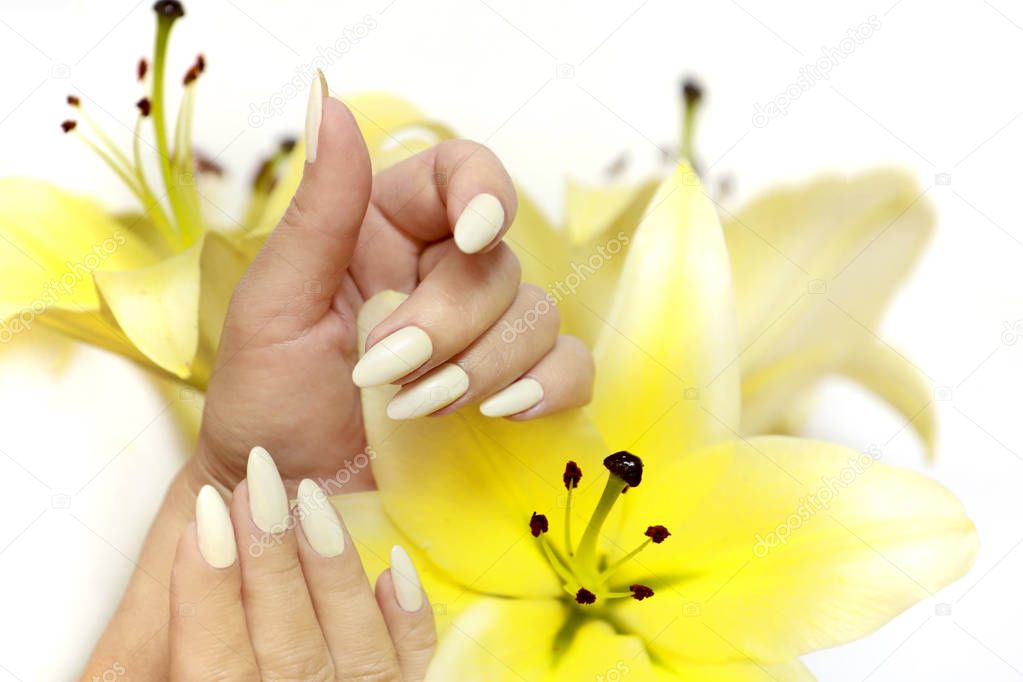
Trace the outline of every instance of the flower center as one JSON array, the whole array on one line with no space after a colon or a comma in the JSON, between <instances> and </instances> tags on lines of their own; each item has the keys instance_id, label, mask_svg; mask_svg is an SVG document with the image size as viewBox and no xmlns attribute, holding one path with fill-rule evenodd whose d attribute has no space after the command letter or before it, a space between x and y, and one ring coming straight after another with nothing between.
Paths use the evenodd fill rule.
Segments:
<instances>
[{"instance_id":1,"label":"flower center","mask_svg":"<svg viewBox=\"0 0 1023 682\"><path fill-rule=\"evenodd\" d=\"M615 586L614 576L617 571L651 544L661 544L671 533L662 525L649 526L644 534L647 538L636 548L605 566L604 557L597 557L597 543L602 527L618 499L630 489L639 486L642 480L643 466L641 459L632 453L620 451L606 457L603 463L609 474L602 494L577 546L573 547L571 528L572 496L584 474L576 462L570 461L566 464L563 479L567 494L564 528L564 544L567 556L558 551L548 540L549 521L545 515L533 513L529 521L530 532L537 540L552 568L562 581L564 589L580 605L591 605L606 599L631 598L642 600L654 595L653 590L646 585L635 583L625 586Z\"/></svg>"},{"instance_id":2,"label":"flower center","mask_svg":"<svg viewBox=\"0 0 1023 682\"><path fill-rule=\"evenodd\" d=\"M169 38L175 22L186 14L180 0L158 0L153 6L157 24L152 60L140 59L134 72L143 89L143 96L134 103L137 113L131 156L121 150L88 113L81 97L69 94L66 101L75 111L75 118L63 121L60 128L80 139L113 171L138 200L166 247L173 253L192 245L205 230L197 176L223 174L215 159L207 157L193 149L192 130L196 84L206 68L206 59L200 54L186 70L182 79L183 90L172 138L168 135L165 114L165 67ZM240 226L245 231L258 225L267 195L274 185L282 159L286 158L295 144L286 140L262 165L254 181L252 201ZM153 143L144 142L156 151L161 186L154 189L144 170L141 149L144 122L152 122Z\"/></svg>"}]
</instances>

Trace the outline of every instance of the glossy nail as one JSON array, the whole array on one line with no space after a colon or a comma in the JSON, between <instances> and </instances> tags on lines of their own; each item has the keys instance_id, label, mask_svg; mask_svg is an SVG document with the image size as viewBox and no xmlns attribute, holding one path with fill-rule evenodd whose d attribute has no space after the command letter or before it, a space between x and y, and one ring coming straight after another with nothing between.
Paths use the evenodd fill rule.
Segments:
<instances>
[{"instance_id":1,"label":"glossy nail","mask_svg":"<svg viewBox=\"0 0 1023 682\"><path fill-rule=\"evenodd\" d=\"M527 377L519 380L484 401L479 408L482 414L489 417L502 417L512 415L531 408L536 405L543 399L544 393L542 385L535 379Z\"/></svg>"},{"instance_id":2,"label":"glossy nail","mask_svg":"<svg viewBox=\"0 0 1023 682\"><path fill-rule=\"evenodd\" d=\"M256 446L251 450L247 465L247 475L250 512L254 522L259 529L268 533L281 533L287 529L289 510L288 500L282 480L275 464L269 453L264 448Z\"/></svg>"},{"instance_id":3,"label":"glossy nail","mask_svg":"<svg viewBox=\"0 0 1023 682\"><path fill-rule=\"evenodd\" d=\"M297 500L300 520L303 532L310 545L319 555L330 558L340 555L345 547L344 533L338 516L323 490L313 480L305 479L299 484Z\"/></svg>"},{"instance_id":4,"label":"glossy nail","mask_svg":"<svg viewBox=\"0 0 1023 682\"><path fill-rule=\"evenodd\" d=\"M391 574L396 600L400 608L407 612L416 612L423 606L424 597L420 580L414 565L407 552L399 545L394 545L391 551Z\"/></svg>"},{"instance_id":5,"label":"glossy nail","mask_svg":"<svg viewBox=\"0 0 1023 682\"><path fill-rule=\"evenodd\" d=\"M305 129L306 147L306 158L308 163L315 163L317 156L319 132L322 119L324 100L328 95L328 86L323 72L317 69L317 78L311 83L307 108Z\"/></svg>"},{"instance_id":6,"label":"glossy nail","mask_svg":"<svg viewBox=\"0 0 1023 682\"><path fill-rule=\"evenodd\" d=\"M214 568L226 568L235 562L237 554L235 539L228 509L217 490L209 485L203 485L196 499L195 512L199 551L206 562Z\"/></svg>"},{"instance_id":7,"label":"glossy nail","mask_svg":"<svg viewBox=\"0 0 1023 682\"><path fill-rule=\"evenodd\" d=\"M418 327L409 326L392 333L372 346L357 363L352 372L352 380L357 386L364 387L382 385L395 381L417 369L430 359L433 352L432 342L428 334Z\"/></svg>"},{"instance_id":8,"label":"glossy nail","mask_svg":"<svg viewBox=\"0 0 1023 682\"><path fill-rule=\"evenodd\" d=\"M387 406L386 410L388 417L395 420L410 419L425 416L453 402L465 394L469 386L468 374L456 364L450 363L441 366L415 382L405 387L394 396Z\"/></svg>"},{"instance_id":9,"label":"glossy nail","mask_svg":"<svg viewBox=\"0 0 1023 682\"><path fill-rule=\"evenodd\" d=\"M461 251L468 254L476 253L490 244L501 230L506 216L502 205L498 198L490 194L483 193L475 196L466 206L456 222L454 229L454 239L456 244Z\"/></svg>"}]
</instances>

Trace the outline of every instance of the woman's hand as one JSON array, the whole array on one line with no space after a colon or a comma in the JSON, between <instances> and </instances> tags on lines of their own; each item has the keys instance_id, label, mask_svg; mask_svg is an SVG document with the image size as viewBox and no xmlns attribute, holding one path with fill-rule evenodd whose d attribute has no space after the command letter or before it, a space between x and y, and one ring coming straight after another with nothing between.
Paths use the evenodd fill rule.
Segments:
<instances>
[{"instance_id":1,"label":"woman's hand","mask_svg":"<svg viewBox=\"0 0 1023 682\"><path fill-rule=\"evenodd\" d=\"M423 680L436 641L433 614L408 555L397 545L391 552L391 569L380 576L373 592L357 553L339 517L321 489L312 480L303 480L298 489L298 506L289 512L284 486L272 459L263 448L255 448L248 459L248 477L236 488L229 509L213 486L204 487L196 499L196 522L187 526L178 543L171 580L170 670L172 680L225 679L358 680Z\"/></svg>"},{"instance_id":2,"label":"woman's hand","mask_svg":"<svg viewBox=\"0 0 1023 682\"><path fill-rule=\"evenodd\" d=\"M244 476L245 454L254 441L273 450L283 476L292 485L300 478L332 479L366 448L358 386L395 382L405 387L388 410L393 419L407 419L479 403L513 385L500 399L485 403L485 414L531 418L588 402L593 378L591 354L577 339L558 335L559 318L539 287L521 284L518 259L501 239L514 218L517 200L512 182L496 156L485 147L468 141L445 142L373 177L364 141L349 110L339 101L325 95L325 83L313 83L307 127L308 164L292 204L234 293L208 392L197 460L226 492ZM388 288L409 294L409 298L367 336L369 352L358 365L356 315L365 300ZM500 332L540 304L549 312L538 317L538 323L509 341ZM351 489L370 486L369 471Z\"/></svg>"}]
</instances>

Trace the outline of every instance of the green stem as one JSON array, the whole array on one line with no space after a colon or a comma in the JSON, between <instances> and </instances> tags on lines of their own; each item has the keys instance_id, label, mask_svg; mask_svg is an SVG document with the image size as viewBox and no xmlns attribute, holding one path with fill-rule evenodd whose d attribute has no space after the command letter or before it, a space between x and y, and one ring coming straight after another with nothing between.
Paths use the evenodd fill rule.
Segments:
<instances>
[{"instance_id":1,"label":"green stem","mask_svg":"<svg viewBox=\"0 0 1023 682\"><path fill-rule=\"evenodd\" d=\"M564 528L564 534L565 550L570 558L574 553L571 537L571 517L572 493L573 487L568 487Z\"/></svg>"},{"instance_id":2,"label":"green stem","mask_svg":"<svg viewBox=\"0 0 1023 682\"><path fill-rule=\"evenodd\" d=\"M582 567L596 566L596 558L595 553L597 540L601 529L610 512L626 484L622 479L615 475L611 474L594 512L584 532L576 553L576 565Z\"/></svg>"},{"instance_id":3,"label":"green stem","mask_svg":"<svg viewBox=\"0 0 1023 682\"><path fill-rule=\"evenodd\" d=\"M151 101L152 115L161 173L167 192L170 205L180 231L187 231L188 213L178 191L177 182L173 176L164 115L164 81L165 59L168 40L174 21L173 17L160 17L158 21L154 51L152 74L153 97Z\"/></svg>"},{"instance_id":4,"label":"green stem","mask_svg":"<svg viewBox=\"0 0 1023 682\"><path fill-rule=\"evenodd\" d=\"M140 151L142 115L137 118L134 130L133 145L134 171L140 187L147 198L142 202L145 212L152 217L154 223L170 245L181 246L180 236L174 230L161 204L154 194L146 178L142 164Z\"/></svg>"}]
</instances>

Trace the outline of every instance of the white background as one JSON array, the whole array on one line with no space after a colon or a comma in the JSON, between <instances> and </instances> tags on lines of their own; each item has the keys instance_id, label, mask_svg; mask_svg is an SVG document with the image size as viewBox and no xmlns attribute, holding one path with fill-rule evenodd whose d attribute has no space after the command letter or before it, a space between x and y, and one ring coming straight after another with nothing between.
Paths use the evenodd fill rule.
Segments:
<instances>
[{"instance_id":1,"label":"white background","mask_svg":"<svg viewBox=\"0 0 1023 682\"><path fill-rule=\"evenodd\" d=\"M531 2L382 0L338 3L192 0L174 38L170 74L182 73L199 49L210 63L199 93L197 141L231 171L219 204L225 215L236 215L251 168L282 133L300 133L306 93L287 100L280 113L254 129L247 122L251 106L281 93L303 65L369 17L376 27L326 70L334 90L385 89L413 98L431 115L494 147L516 177L553 212L560 210L561 182L567 173L590 179L626 150L635 175L658 164L657 145L677 139L677 78L695 73L709 88L697 146L713 177L732 177L742 197L777 182L805 179L822 170L852 170L890 162L914 171L939 214L939 230L920 267L897 299L880 333L908 353L938 389L941 438L938 466L923 468L920 447L896 416L851 387L831 383L810 428L812 434L862 447L885 442L885 460L926 471L958 493L978 527L983 549L969 576L859 642L806 657L811 668L824 680L1009 680L1023 678L1020 614L1023 603L1023 430L1018 396L1023 344L1002 333L1023 317L1019 160L1023 133L1023 89L1012 67L1023 59L1023 9L1009 1L763 2ZM181 396L163 394L126 362L91 349L42 351L25 340L0 352L0 680L66 679L74 675L113 608L164 486L185 455L170 418ZM127 204L126 195L88 153L59 133L63 95L76 90L115 137L127 144L139 93L132 76L136 59L150 51L153 21L149 1L7 0L0 11L0 173L42 176ZM786 89L800 71L873 15L881 27L765 128L752 126L753 109Z\"/></svg>"}]
</instances>

